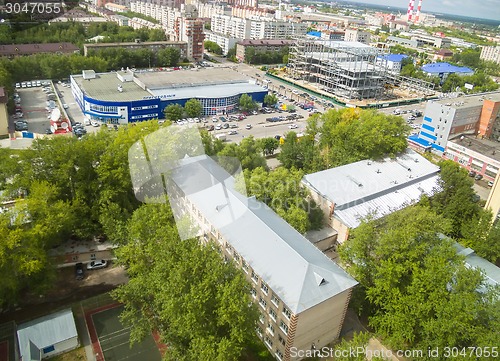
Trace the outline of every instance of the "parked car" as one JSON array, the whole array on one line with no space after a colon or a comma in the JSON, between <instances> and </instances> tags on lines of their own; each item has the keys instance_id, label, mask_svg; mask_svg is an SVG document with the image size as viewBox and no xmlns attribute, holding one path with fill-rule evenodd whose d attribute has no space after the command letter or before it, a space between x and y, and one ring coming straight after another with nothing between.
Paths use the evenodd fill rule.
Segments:
<instances>
[{"instance_id":1,"label":"parked car","mask_svg":"<svg viewBox=\"0 0 500 361\"><path fill-rule=\"evenodd\" d=\"M476 181L477 179L478 181L482 179L484 177L480 174L478 174L474 177Z\"/></svg>"},{"instance_id":2,"label":"parked car","mask_svg":"<svg viewBox=\"0 0 500 361\"><path fill-rule=\"evenodd\" d=\"M214 125L210 125L207 129L209 131L213 131L215 129Z\"/></svg>"},{"instance_id":3,"label":"parked car","mask_svg":"<svg viewBox=\"0 0 500 361\"><path fill-rule=\"evenodd\" d=\"M489 186L487 187L493 187L494 183L493 181L488 181L487 185Z\"/></svg>"},{"instance_id":4,"label":"parked car","mask_svg":"<svg viewBox=\"0 0 500 361\"><path fill-rule=\"evenodd\" d=\"M237 131L235 130L231 130L231 132L230 130L228 134L231 135L236 135L237 133Z\"/></svg>"},{"instance_id":5,"label":"parked car","mask_svg":"<svg viewBox=\"0 0 500 361\"><path fill-rule=\"evenodd\" d=\"M15 130L18 131L24 131L28 130L28 123L26 121L22 120L17 120L15 123Z\"/></svg>"},{"instance_id":6,"label":"parked car","mask_svg":"<svg viewBox=\"0 0 500 361\"><path fill-rule=\"evenodd\" d=\"M226 129L229 128L229 124L228 123L224 123L222 127L224 128L222 129Z\"/></svg>"},{"instance_id":7,"label":"parked car","mask_svg":"<svg viewBox=\"0 0 500 361\"><path fill-rule=\"evenodd\" d=\"M247 124L245 128L248 130L249 130L253 127L252 126L251 124Z\"/></svg>"},{"instance_id":8,"label":"parked car","mask_svg":"<svg viewBox=\"0 0 500 361\"><path fill-rule=\"evenodd\" d=\"M291 124L287 127L290 129L297 129L298 127L298 125L296 124Z\"/></svg>"},{"instance_id":9,"label":"parked car","mask_svg":"<svg viewBox=\"0 0 500 361\"><path fill-rule=\"evenodd\" d=\"M68 109L69 108L68 104L64 103L63 106L64 109Z\"/></svg>"},{"instance_id":10,"label":"parked car","mask_svg":"<svg viewBox=\"0 0 500 361\"><path fill-rule=\"evenodd\" d=\"M91 262L87 264L87 270L94 270L103 268L107 267L107 261L105 260L94 260L96 261L91 261Z\"/></svg>"},{"instance_id":11,"label":"parked car","mask_svg":"<svg viewBox=\"0 0 500 361\"><path fill-rule=\"evenodd\" d=\"M84 277L84 271L83 264L81 263L77 263L75 266L75 278L78 280L82 280Z\"/></svg>"},{"instance_id":12,"label":"parked car","mask_svg":"<svg viewBox=\"0 0 500 361\"><path fill-rule=\"evenodd\" d=\"M471 170L468 175L471 177L475 177L476 176L476 172Z\"/></svg>"}]
</instances>

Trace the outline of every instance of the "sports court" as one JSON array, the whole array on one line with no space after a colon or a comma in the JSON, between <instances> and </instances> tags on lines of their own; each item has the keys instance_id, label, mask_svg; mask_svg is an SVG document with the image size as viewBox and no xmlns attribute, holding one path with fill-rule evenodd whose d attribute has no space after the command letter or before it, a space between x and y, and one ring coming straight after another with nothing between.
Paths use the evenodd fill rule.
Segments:
<instances>
[{"instance_id":1,"label":"sports court","mask_svg":"<svg viewBox=\"0 0 500 361\"><path fill-rule=\"evenodd\" d=\"M147 336L141 343L136 343L131 349L129 344L130 328L123 326L119 320L119 316L124 307L119 305L118 306L89 313L86 316L91 338L98 361L146 361L161 361L161 357L159 348L152 335Z\"/></svg>"}]
</instances>

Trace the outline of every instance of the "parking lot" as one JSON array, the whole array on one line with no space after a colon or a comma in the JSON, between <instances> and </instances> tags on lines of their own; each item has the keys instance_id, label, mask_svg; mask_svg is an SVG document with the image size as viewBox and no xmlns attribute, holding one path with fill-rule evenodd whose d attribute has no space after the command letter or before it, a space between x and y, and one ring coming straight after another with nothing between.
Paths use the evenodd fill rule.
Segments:
<instances>
[{"instance_id":1,"label":"parking lot","mask_svg":"<svg viewBox=\"0 0 500 361\"><path fill-rule=\"evenodd\" d=\"M21 106L23 114L22 118L28 123L28 132L44 134L46 129L50 128L50 120L47 118L48 114L46 108L46 94L43 92L41 87L35 87L33 88L26 88L16 89L21 99Z\"/></svg>"}]
</instances>

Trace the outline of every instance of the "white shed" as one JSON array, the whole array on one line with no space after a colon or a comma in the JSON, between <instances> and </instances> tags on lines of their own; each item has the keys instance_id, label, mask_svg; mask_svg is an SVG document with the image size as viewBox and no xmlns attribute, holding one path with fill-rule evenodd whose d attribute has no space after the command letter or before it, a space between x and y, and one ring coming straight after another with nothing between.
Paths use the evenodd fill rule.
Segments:
<instances>
[{"instance_id":1,"label":"white shed","mask_svg":"<svg viewBox=\"0 0 500 361\"><path fill-rule=\"evenodd\" d=\"M53 356L71 350L79 346L78 336L72 310L68 309L19 325L17 332L20 352L22 361L32 361Z\"/></svg>"}]
</instances>

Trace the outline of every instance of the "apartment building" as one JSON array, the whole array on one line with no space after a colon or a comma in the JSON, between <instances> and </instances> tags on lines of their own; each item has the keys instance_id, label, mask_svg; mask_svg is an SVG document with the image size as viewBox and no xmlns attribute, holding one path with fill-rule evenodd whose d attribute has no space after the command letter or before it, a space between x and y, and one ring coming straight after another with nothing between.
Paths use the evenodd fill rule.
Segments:
<instances>
[{"instance_id":1,"label":"apartment building","mask_svg":"<svg viewBox=\"0 0 500 361\"><path fill-rule=\"evenodd\" d=\"M184 18L180 17L176 19L174 32L176 41L187 42L187 51L186 55L188 59L193 59L197 61L203 59L204 45L204 24L203 20L194 18Z\"/></svg>"},{"instance_id":2,"label":"apartment building","mask_svg":"<svg viewBox=\"0 0 500 361\"><path fill-rule=\"evenodd\" d=\"M365 44L369 44L371 35L369 32L362 31L358 29L346 29L345 32L344 40L348 42L359 42Z\"/></svg>"},{"instance_id":3,"label":"apartment building","mask_svg":"<svg viewBox=\"0 0 500 361\"><path fill-rule=\"evenodd\" d=\"M222 50L222 55L227 55L228 51L234 47L237 43L239 39L234 38L229 36L215 33L214 32L205 30L205 41L210 41L214 42L220 46Z\"/></svg>"},{"instance_id":4,"label":"apartment building","mask_svg":"<svg viewBox=\"0 0 500 361\"><path fill-rule=\"evenodd\" d=\"M298 36L302 36L306 34L308 26L306 23L289 22L281 21L257 20L252 20L250 23L250 39L291 39Z\"/></svg>"},{"instance_id":5,"label":"apartment building","mask_svg":"<svg viewBox=\"0 0 500 361\"><path fill-rule=\"evenodd\" d=\"M201 241L218 246L224 259L242 269L252 287L251 294L261 314L255 330L273 356L280 361L298 360L290 350L308 350L321 348L339 337L352 290L357 282L343 270L269 208L253 197L248 198L235 191L235 179L209 157L204 155L182 160L182 164L172 171L171 177L167 184L171 206L193 219L198 228Z\"/></svg>"},{"instance_id":6,"label":"apartment building","mask_svg":"<svg viewBox=\"0 0 500 361\"><path fill-rule=\"evenodd\" d=\"M480 59L487 61L492 61L498 64L500 64L500 46L486 46L482 47L481 52Z\"/></svg>"},{"instance_id":7,"label":"apartment building","mask_svg":"<svg viewBox=\"0 0 500 361\"><path fill-rule=\"evenodd\" d=\"M211 24L211 32L228 36L237 39L246 39L250 38L250 20L242 18L225 15L217 15L212 17Z\"/></svg>"}]
</instances>

